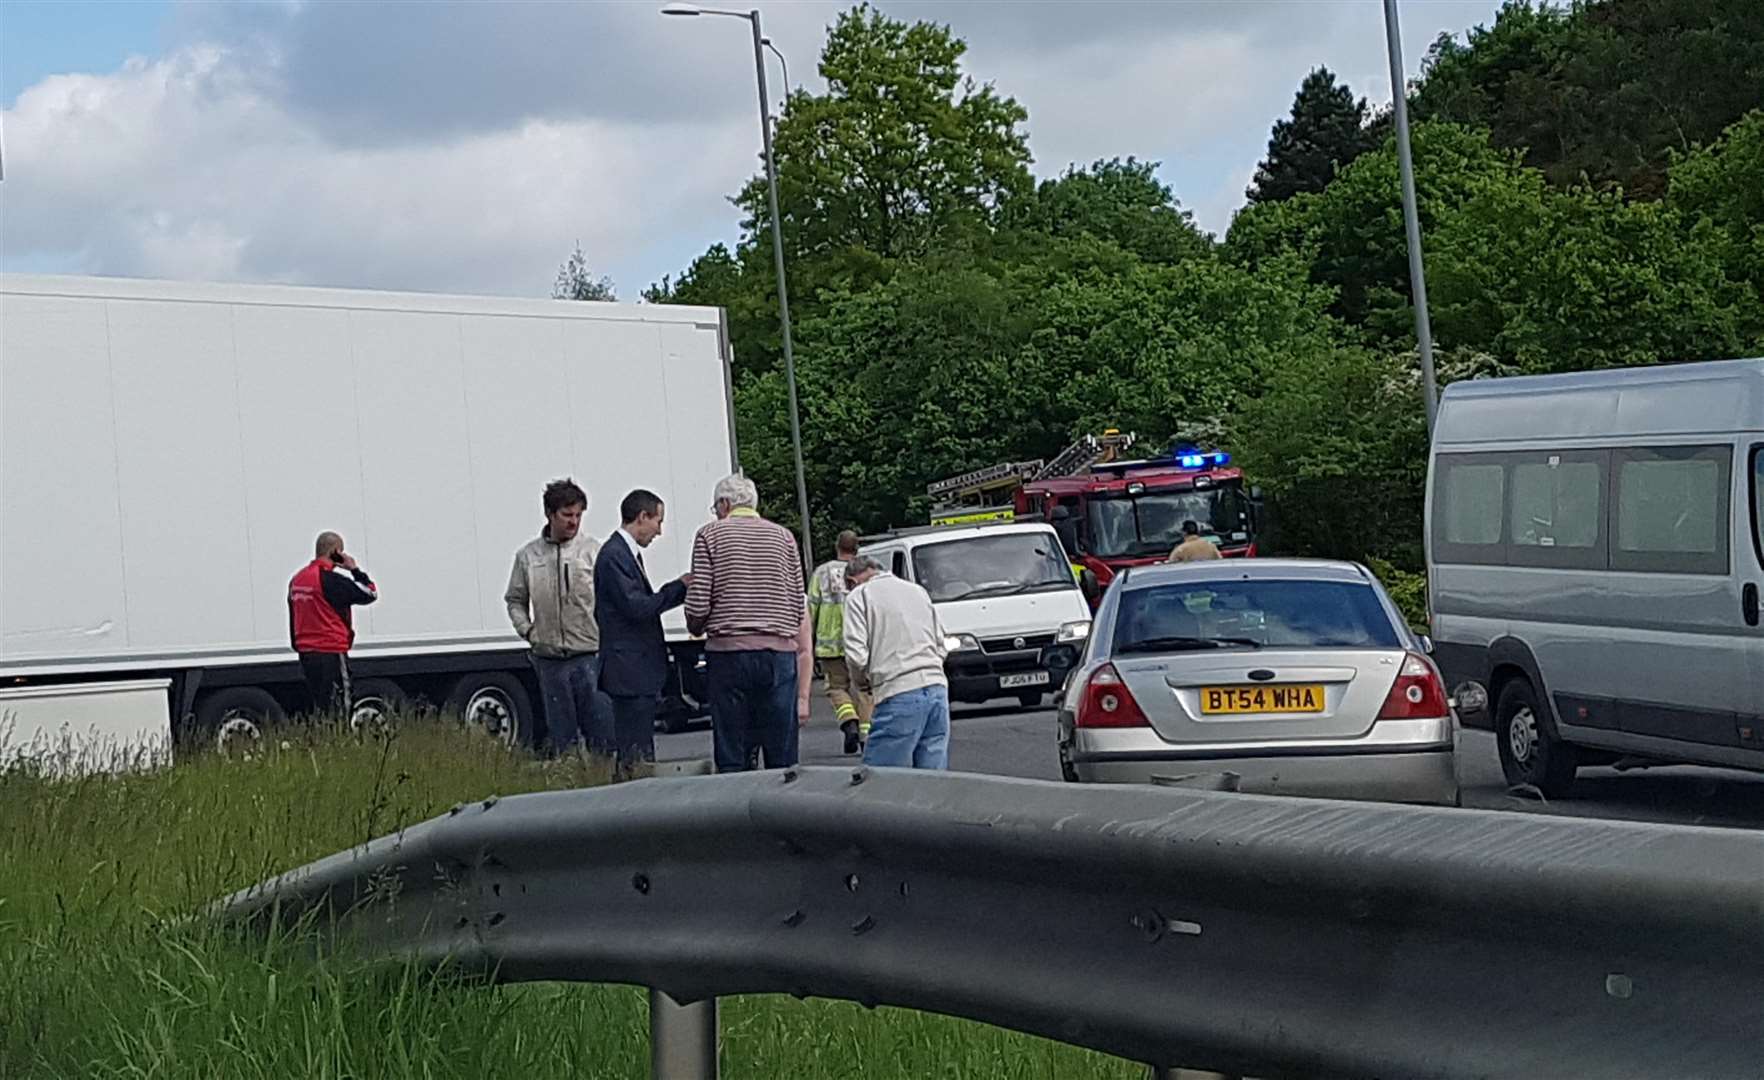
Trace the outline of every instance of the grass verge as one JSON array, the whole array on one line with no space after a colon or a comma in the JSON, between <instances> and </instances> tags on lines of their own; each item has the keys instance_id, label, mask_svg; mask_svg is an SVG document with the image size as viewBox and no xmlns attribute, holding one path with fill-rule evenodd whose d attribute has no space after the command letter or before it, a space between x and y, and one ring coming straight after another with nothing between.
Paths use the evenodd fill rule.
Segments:
<instances>
[{"instance_id":1,"label":"grass verge","mask_svg":"<svg viewBox=\"0 0 1764 1080\"><path fill-rule=\"evenodd\" d=\"M486 795L575 786L602 780L577 765L540 768L472 733L441 723L407 723L392 737L360 738L329 727L293 733L248 760L199 754L166 769L57 778L20 763L0 772L0 1078L283 1079L646 1077L646 1005L637 988L577 985L461 986L444 974L364 967L345 958L319 958L291 941L248 942L183 918L209 901L283 870ZM997 1077L1072 1080L1143 1076L1130 1063L978 1024L899 1010L868 1010L838 1002L748 996L723 1003L723 1069L725 1077Z\"/></svg>"}]
</instances>

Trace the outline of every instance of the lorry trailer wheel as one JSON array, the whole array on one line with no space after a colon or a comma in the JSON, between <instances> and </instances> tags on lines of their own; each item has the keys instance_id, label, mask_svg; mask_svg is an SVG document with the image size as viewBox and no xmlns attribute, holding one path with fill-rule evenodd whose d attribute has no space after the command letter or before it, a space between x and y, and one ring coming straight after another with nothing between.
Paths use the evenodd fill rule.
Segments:
<instances>
[{"instance_id":1,"label":"lorry trailer wheel","mask_svg":"<svg viewBox=\"0 0 1764 1080\"><path fill-rule=\"evenodd\" d=\"M251 686L222 687L203 695L198 701L195 712L197 727L204 738L212 739L216 749L223 754L248 753L258 744L267 730L283 725L286 721L285 711L272 695L260 688Z\"/></svg>"},{"instance_id":2,"label":"lorry trailer wheel","mask_svg":"<svg viewBox=\"0 0 1764 1080\"><path fill-rule=\"evenodd\" d=\"M350 729L355 732L390 729L395 714L407 708L409 699L402 689L390 679L370 678L357 681L351 689L351 705L348 721Z\"/></svg>"},{"instance_id":3,"label":"lorry trailer wheel","mask_svg":"<svg viewBox=\"0 0 1764 1080\"><path fill-rule=\"evenodd\" d=\"M533 744L533 716L530 696L518 678L503 672L477 672L460 677L447 699L444 708L460 717L468 728L484 732L512 749L519 747L531 748Z\"/></svg>"}]
</instances>

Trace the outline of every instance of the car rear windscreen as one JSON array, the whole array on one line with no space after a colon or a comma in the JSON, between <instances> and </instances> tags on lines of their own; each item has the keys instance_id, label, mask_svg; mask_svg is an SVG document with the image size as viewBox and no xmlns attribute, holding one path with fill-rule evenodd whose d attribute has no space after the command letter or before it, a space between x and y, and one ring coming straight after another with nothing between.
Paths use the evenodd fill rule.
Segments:
<instances>
[{"instance_id":1,"label":"car rear windscreen","mask_svg":"<svg viewBox=\"0 0 1764 1080\"><path fill-rule=\"evenodd\" d=\"M1290 580L1221 580L1185 582L1131 590L1123 593L1114 632L1114 652L1243 647L1294 648L1400 648L1401 638L1371 586L1347 582Z\"/></svg>"}]
</instances>

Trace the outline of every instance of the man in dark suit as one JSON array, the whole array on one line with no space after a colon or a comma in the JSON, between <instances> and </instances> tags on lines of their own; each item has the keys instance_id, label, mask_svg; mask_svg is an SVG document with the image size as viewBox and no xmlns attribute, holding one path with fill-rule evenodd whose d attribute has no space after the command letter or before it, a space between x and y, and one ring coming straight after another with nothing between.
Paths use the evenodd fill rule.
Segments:
<instances>
[{"instance_id":1,"label":"man in dark suit","mask_svg":"<svg viewBox=\"0 0 1764 1080\"><path fill-rule=\"evenodd\" d=\"M658 591L652 588L643 564L643 551L661 534L666 507L655 493L638 488L625 496L620 505L621 527L601 546L594 568L595 613L600 632L600 688L612 699L616 754L615 777L630 778L640 763L654 762L654 720L667 673L667 650L660 615L684 602L691 574L666 584Z\"/></svg>"}]
</instances>

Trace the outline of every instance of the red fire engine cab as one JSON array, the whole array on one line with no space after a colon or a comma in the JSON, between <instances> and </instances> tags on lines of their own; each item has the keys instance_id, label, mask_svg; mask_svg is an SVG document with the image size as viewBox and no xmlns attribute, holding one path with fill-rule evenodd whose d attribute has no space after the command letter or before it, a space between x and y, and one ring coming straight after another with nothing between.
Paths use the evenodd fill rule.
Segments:
<instances>
[{"instance_id":1,"label":"red fire engine cab","mask_svg":"<svg viewBox=\"0 0 1764 1080\"><path fill-rule=\"evenodd\" d=\"M1135 435L1111 430L1079 440L1051 461L1034 460L1001 464L929 485L933 524L956 524L1034 516L1053 522L1075 567L1090 570L1103 588L1124 567L1162 562L1182 539L1184 523L1192 521L1226 558L1256 555L1256 506L1239 470L1230 466L1229 453L1180 444L1163 457L1123 461L1120 453L1134 444Z\"/></svg>"}]
</instances>

